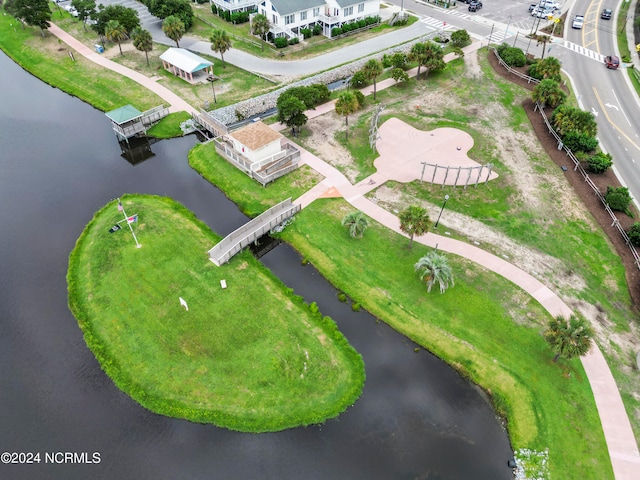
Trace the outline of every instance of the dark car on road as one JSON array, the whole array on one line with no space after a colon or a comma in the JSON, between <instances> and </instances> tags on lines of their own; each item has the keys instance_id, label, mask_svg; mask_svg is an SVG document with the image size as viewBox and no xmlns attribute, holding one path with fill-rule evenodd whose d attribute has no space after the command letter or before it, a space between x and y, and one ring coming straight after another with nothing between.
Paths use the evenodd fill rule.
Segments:
<instances>
[{"instance_id":1,"label":"dark car on road","mask_svg":"<svg viewBox=\"0 0 640 480\"><path fill-rule=\"evenodd\" d=\"M604 9L603 9L601 14L601 18L606 20L610 20L612 16L612 10L607 8L606 8Z\"/></svg>"},{"instance_id":2,"label":"dark car on road","mask_svg":"<svg viewBox=\"0 0 640 480\"><path fill-rule=\"evenodd\" d=\"M469 3L468 11L473 12L475 12L481 9L482 7L482 2L473 0Z\"/></svg>"}]
</instances>

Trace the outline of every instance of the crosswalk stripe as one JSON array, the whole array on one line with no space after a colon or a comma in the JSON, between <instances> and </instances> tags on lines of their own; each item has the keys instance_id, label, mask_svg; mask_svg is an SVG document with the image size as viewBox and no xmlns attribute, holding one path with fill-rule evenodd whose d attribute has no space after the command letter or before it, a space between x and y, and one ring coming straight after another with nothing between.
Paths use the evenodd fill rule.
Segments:
<instances>
[{"instance_id":1,"label":"crosswalk stripe","mask_svg":"<svg viewBox=\"0 0 640 480\"><path fill-rule=\"evenodd\" d=\"M432 27L442 30L444 25L444 30L451 30L455 29L455 27L449 24L442 21L431 17L423 17L420 21L420 22Z\"/></svg>"},{"instance_id":2,"label":"crosswalk stripe","mask_svg":"<svg viewBox=\"0 0 640 480\"><path fill-rule=\"evenodd\" d=\"M565 40L564 42L560 44L562 46L575 52L579 54L593 59L602 62L604 61L605 56L596 52L592 50L587 49L582 46Z\"/></svg>"}]
</instances>

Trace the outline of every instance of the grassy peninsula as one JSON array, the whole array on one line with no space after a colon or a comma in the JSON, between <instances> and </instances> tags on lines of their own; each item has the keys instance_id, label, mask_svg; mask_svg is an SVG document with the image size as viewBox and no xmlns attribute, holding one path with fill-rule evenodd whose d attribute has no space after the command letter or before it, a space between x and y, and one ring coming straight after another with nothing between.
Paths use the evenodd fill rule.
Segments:
<instances>
[{"instance_id":1,"label":"grassy peninsula","mask_svg":"<svg viewBox=\"0 0 640 480\"><path fill-rule=\"evenodd\" d=\"M364 381L364 366L361 356L351 347L330 318L322 316L314 304L307 305L288 289L249 253L238 255L227 265L217 267L207 259L207 251L220 239L185 208L168 198L132 195L124 198L127 215L138 214L139 221L133 225L142 246L138 250L125 222L121 230L109 234L109 228L124 218L113 201L98 212L83 232L70 256L68 275L69 304L83 331L86 341L105 371L122 390L148 409L161 414L248 432L276 431L291 427L320 423L337 415L353 404L362 392ZM188 311L180 305L179 297L187 301ZM226 280L227 289L221 287L221 280Z\"/></svg>"}]
</instances>

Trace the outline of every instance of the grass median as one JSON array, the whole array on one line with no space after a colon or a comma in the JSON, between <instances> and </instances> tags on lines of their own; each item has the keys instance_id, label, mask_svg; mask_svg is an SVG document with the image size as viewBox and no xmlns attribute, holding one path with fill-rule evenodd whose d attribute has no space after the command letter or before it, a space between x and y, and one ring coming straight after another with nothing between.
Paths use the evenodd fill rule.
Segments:
<instances>
[{"instance_id":1,"label":"grass median","mask_svg":"<svg viewBox=\"0 0 640 480\"><path fill-rule=\"evenodd\" d=\"M362 358L348 343L331 319L322 316L315 305L306 305L248 253L242 253L225 266L217 267L207 259L207 251L220 239L182 206L167 198L132 195L123 200L129 215L138 214L139 222L133 225L142 247L138 249L126 226L111 234L107 230L123 217L113 201L98 212L82 234L70 257L68 276L70 308L78 320L88 344L103 368L118 387L148 409L161 414L248 432L276 431L291 427L320 423L339 414L355 402L363 389L364 373ZM179 297L186 299L189 311L180 306ZM227 289L221 289L221 280L226 280Z\"/></svg>"}]
</instances>

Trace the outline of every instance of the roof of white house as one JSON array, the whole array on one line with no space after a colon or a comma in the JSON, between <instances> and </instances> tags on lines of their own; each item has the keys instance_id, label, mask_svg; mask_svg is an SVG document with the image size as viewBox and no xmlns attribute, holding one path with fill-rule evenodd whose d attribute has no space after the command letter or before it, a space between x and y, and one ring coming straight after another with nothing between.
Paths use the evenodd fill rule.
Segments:
<instances>
[{"instance_id":1,"label":"roof of white house","mask_svg":"<svg viewBox=\"0 0 640 480\"><path fill-rule=\"evenodd\" d=\"M231 133L230 136L251 150L256 150L273 142L283 137L283 135L268 126L259 120L258 122L254 122Z\"/></svg>"},{"instance_id":2,"label":"roof of white house","mask_svg":"<svg viewBox=\"0 0 640 480\"><path fill-rule=\"evenodd\" d=\"M293 13L310 9L316 7L325 6L326 4L325 0L271 0L272 4L280 15L287 15Z\"/></svg>"},{"instance_id":3,"label":"roof of white house","mask_svg":"<svg viewBox=\"0 0 640 480\"><path fill-rule=\"evenodd\" d=\"M171 47L160 56L160 59L186 72L193 73L201 70L213 65L213 63L185 49L180 48Z\"/></svg>"},{"instance_id":4,"label":"roof of white house","mask_svg":"<svg viewBox=\"0 0 640 480\"><path fill-rule=\"evenodd\" d=\"M366 0L335 0L341 8L344 8L353 5L366 2L364 1Z\"/></svg>"}]
</instances>

